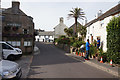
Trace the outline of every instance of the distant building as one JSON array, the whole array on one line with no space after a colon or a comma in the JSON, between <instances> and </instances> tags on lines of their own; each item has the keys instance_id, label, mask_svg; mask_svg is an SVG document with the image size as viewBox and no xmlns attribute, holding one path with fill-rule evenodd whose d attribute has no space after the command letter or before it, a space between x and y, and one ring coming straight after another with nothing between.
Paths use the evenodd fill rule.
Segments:
<instances>
[{"instance_id":1,"label":"distant building","mask_svg":"<svg viewBox=\"0 0 120 80\"><path fill-rule=\"evenodd\" d=\"M73 29L73 34L71 35L75 35L76 31L75 30L75 22L73 25L68 28ZM77 30L82 26L78 21L77 23ZM80 37L81 37L80 33L77 33L79 38Z\"/></svg>"},{"instance_id":2,"label":"distant building","mask_svg":"<svg viewBox=\"0 0 120 80\"><path fill-rule=\"evenodd\" d=\"M38 35L36 37L36 41L45 42L53 42L54 40L54 31L40 31Z\"/></svg>"},{"instance_id":3,"label":"distant building","mask_svg":"<svg viewBox=\"0 0 120 80\"><path fill-rule=\"evenodd\" d=\"M55 28L54 26L54 31L55 35L54 33L56 39L57 38L58 38L62 35L66 35L66 33L64 31L65 28L68 28L64 23L63 17L60 18L60 22Z\"/></svg>"},{"instance_id":4,"label":"distant building","mask_svg":"<svg viewBox=\"0 0 120 80\"><path fill-rule=\"evenodd\" d=\"M28 16L19 8L20 2L16 1L12 1L12 7L10 8L4 9L2 12L2 34L3 32L2 37L3 41L6 41L13 45L13 46L21 48L23 53L32 53L34 50L33 51L34 47L34 27L33 18L30 16Z\"/></svg>"},{"instance_id":5,"label":"distant building","mask_svg":"<svg viewBox=\"0 0 120 80\"><path fill-rule=\"evenodd\" d=\"M109 10L103 14L102 13L99 17L98 15L97 18L93 20L86 24L87 28L87 32L86 39L89 39L91 43L95 40L97 40L97 38L100 38L101 44L102 47L104 52L108 51L107 50L107 34L106 27L107 25L113 17L117 17L120 16L120 4L117 5Z\"/></svg>"}]
</instances>

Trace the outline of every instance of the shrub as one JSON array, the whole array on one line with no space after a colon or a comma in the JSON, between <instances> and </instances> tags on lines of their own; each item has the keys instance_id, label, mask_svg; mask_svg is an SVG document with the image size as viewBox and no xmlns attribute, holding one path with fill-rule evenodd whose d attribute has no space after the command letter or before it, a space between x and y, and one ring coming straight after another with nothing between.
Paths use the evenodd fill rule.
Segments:
<instances>
[{"instance_id":1,"label":"shrub","mask_svg":"<svg viewBox=\"0 0 120 80\"><path fill-rule=\"evenodd\" d=\"M98 57L98 61L102 60L101 59L101 56L103 58L103 62L106 62L107 60L107 53L100 53Z\"/></svg>"},{"instance_id":2,"label":"shrub","mask_svg":"<svg viewBox=\"0 0 120 80\"><path fill-rule=\"evenodd\" d=\"M97 48L93 45L91 45L90 50L90 54L95 56L95 55L97 52Z\"/></svg>"},{"instance_id":3,"label":"shrub","mask_svg":"<svg viewBox=\"0 0 120 80\"><path fill-rule=\"evenodd\" d=\"M74 42L72 46L78 48L83 44L85 44L85 42L83 41L78 41Z\"/></svg>"},{"instance_id":4,"label":"shrub","mask_svg":"<svg viewBox=\"0 0 120 80\"><path fill-rule=\"evenodd\" d=\"M62 36L58 38L54 41L60 44L70 44L70 39L64 36Z\"/></svg>"},{"instance_id":5,"label":"shrub","mask_svg":"<svg viewBox=\"0 0 120 80\"><path fill-rule=\"evenodd\" d=\"M108 23L107 28L107 58L109 62L111 59L112 59L114 63L119 64L120 64L120 55L119 57L120 51L120 16L116 18L115 17Z\"/></svg>"}]
</instances>

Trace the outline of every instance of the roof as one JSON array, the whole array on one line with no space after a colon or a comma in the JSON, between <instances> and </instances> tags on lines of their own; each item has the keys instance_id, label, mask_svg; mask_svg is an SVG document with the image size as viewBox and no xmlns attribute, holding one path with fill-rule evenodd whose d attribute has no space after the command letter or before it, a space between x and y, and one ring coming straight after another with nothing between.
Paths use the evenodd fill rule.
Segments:
<instances>
[{"instance_id":1,"label":"roof","mask_svg":"<svg viewBox=\"0 0 120 80\"><path fill-rule=\"evenodd\" d=\"M78 27L82 26L78 21L77 23ZM75 22L73 25L68 28L74 28L75 24Z\"/></svg>"},{"instance_id":2,"label":"roof","mask_svg":"<svg viewBox=\"0 0 120 80\"><path fill-rule=\"evenodd\" d=\"M7 14L16 15L12 12L12 8L6 8L8 9L4 9L3 14ZM27 16L20 8L18 12L20 14L18 15ZM29 16L29 17L33 18L30 16Z\"/></svg>"},{"instance_id":3,"label":"roof","mask_svg":"<svg viewBox=\"0 0 120 80\"><path fill-rule=\"evenodd\" d=\"M96 19L93 20L86 24L85 26L89 26L96 22L100 20L104 20L103 19L112 15L114 15L118 13L120 13L120 4L117 5L106 12L100 16Z\"/></svg>"},{"instance_id":4,"label":"roof","mask_svg":"<svg viewBox=\"0 0 120 80\"><path fill-rule=\"evenodd\" d=\"M54 35L54 31L47 31L43 32L39 32L39 35L44 36L45 35L50 36Z\"/></svg>"}]
</instances>

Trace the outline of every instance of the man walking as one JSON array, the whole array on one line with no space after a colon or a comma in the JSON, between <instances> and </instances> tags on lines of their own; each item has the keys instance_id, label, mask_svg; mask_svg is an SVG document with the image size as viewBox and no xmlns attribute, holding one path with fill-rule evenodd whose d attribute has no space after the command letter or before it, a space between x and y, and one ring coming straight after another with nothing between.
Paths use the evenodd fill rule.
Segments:
<instances>
[{"instance_id":1,"label":"man walking","mask_svg":"<svg viewBox=\"0 0 120 80\"><path fill-rule=\"evenodd\" d=\"M87 39L86 46L86 53L85 60L89 60L88 55L89 57L90 48L89 39Z\"/></svg>"}]
</instances>

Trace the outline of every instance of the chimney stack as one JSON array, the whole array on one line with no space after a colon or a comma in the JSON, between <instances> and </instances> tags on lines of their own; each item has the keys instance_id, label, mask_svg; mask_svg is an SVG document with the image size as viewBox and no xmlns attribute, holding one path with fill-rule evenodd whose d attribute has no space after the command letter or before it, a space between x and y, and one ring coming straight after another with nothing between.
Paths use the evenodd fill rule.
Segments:
<instances>
[{"instance_id":1,"label":"chimney stack","mask_svg":"<svg viewBox=\"0 0 120 80\"><path fill-rule=\"evenodd\" d=\"M12 1L12 8L14 13L17 13L19 9L20 2L18 1Z\"/></svg>"},{"instance_id":2,"label":"chimney stack","mask_svg":"<svg viewBox=\"0 0 120 80\"><path fill-rule=\"evenodd\" d=\"M63 17L60 18L60 23L63 23Z\"/></svg>"}]
</instances>

